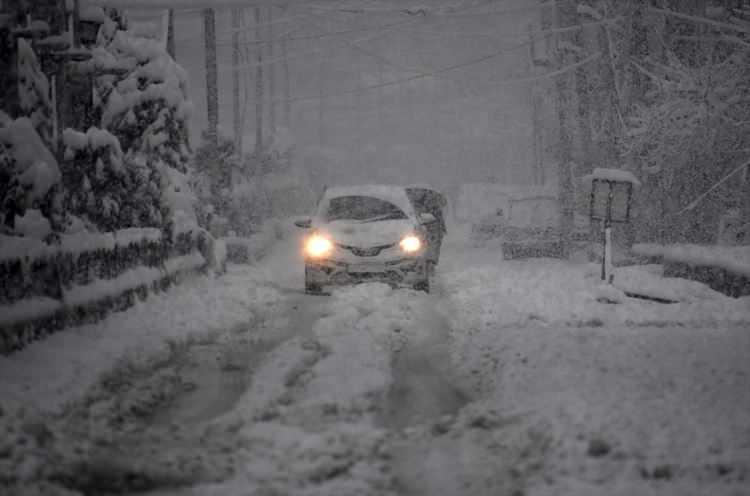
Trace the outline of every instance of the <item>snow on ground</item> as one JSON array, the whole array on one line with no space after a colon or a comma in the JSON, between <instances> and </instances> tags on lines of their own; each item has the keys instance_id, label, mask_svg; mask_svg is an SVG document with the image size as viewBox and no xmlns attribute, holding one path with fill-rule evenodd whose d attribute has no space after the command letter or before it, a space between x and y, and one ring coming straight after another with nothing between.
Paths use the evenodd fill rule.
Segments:
<instances>
[{"instance_id":1,"label":"snow on ground","mask_svg":"<svg viewBox=\"0 0 750 496\"><path fill-rule=\"evenodd\" d=\"M451 226L432 295L371 284L335 289L330 297L304 295L298 238L287 237L254 266L231 266L227 276L193 279L97 325L64 331L11 357L0 358L0 395L5 413L20 405L43 411L64 411L64 416L40 422L38 416L0 414L9 436L0 445L0 473L10 474L12 486L53 495L62 479L73 490L185 495L285 494L314 495L463 494L592 495L603 494L746 494L750 483L750 361L750 310L746 300L728 298L689 281L663 279L654 266L620 269L615 281L670 294L678 303L667 305L624 297L619 289L611 288L612 304L603 302L597 267L554 260L504 261L496 247L470 247L463 226Z\"/></svg>"},{"instance_id":2,"label":"snow on ground","mask_svg":"<svg viewBox=\"0 0 750 496\"><path fill-rule=\"evenodd\" d=\"M248 489L305 495L391 494L393 484L385 443L388 431L377 425L376 414L384 393L394 381L391 365L393 354L409 343L414 346L429 346L432 339L427 323L432 320L432 306L426 296L412 291L401 292L382 284L367 284L335 290L330 297L310 297L317 308L314 318L295 321L297 335L270 352L253 375L252 383L230 412L212 423L217 428L233 428L242 445L263 445L263 459L249 456L239 467L235 476L223 482L194 487L189 494L233 495Z\"/></svg>"},{"instance_id":3,"label":"snow on ground","mask_svg":"<svg viewBox=\"0 0 750 496\"><path fill-rule=\"evenodd\" d=\"M487 248L470 249L460 245L445 247L456 255L445 257L440 279L445 294L449 295L458 314L457 321L471 328L527 326L585 326L640 326L654 324L708 325L712 326L745 323L750 321L750 298L733 298L722 295L694 282L681 279L666 279L654 274L652 266L615 268L615 286L627 290L654 289L664 296L674 297L680 303L667 305L630 298L619 298L620 304L604 305L599 302L602 293L599 264L589 263L571 263L553 259L536 259L504 261L499 249Z\"/></svg>"},{"instance_id":4,"label":"snow on ground","mask_svg":"<svg viewBox=\"0 0 750 496\"><path fill-rule=\"evenodd\" d=\"M718 245L710 246L686 244L665 245L651 244L638 244L633 246L633 253L649 257L663 257L665 261L686 263L691 266L701 266L722 268L732 273L750 277L750 246L722 246Z\"/></svg>"},{"instance_id":5,"label":"snow on ground","mask_svg":"<svg viewBox=\"0 0 750 496\"><path fill-rule=\"evenodd\" d=\"M139 302L127 311L112 314L99 323L64 330L31 345L19 352L0 358L0 396L3 407L7 409L19 405L46 412L57 411L67 403L78 399L107 372L120 362L138 362L143 359L152 360L169 351L169 344L211 334L249 322L264 304L278 298L278 292L262 284L263 274L251 266L232 266L226 276L199 275L191 278L163 293L152 294L145 302Z\"/></svg>"},{"instance_id":6,"label":"snow on ground","mask_svg":"<svg viewBox=\"0 0 750 496\"><path fill-rule=\"evenodd\" d=\"M446 262L440 277L452 326L453 363L463 385L476 399L454 418L440 419L409 433L400 457L411 466L412 480L428 481L426 487L414 494L495 494L499 492L546 495L647 494L746 494L750 486L750 395L747 386L750 373L750 306L747 299L733 299L683 280L663 280L652 267L621 269L616 278L636 286L645 282L681 300L672 305L622 298L620 305L597 302L598 272L587 266L552 260L504 261L492 250L466 252L459 237L447 245Z\"/></svg>"}]
</instances>

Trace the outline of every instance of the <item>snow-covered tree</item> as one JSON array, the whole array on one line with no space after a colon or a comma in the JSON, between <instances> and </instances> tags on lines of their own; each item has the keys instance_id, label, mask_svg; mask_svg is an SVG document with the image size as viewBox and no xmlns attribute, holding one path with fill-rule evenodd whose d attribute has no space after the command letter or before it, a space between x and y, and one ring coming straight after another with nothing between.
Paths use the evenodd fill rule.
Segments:
<instances>
[{"instance_id":1,"label":"snow-covered tree","mask_svg":"<svg viewBox=\"0 0 750 496\"><path fill-rule=\"evenodd\" d=\"M80 218L94 230L112 231L123 227L161 225L160 200L160 179L153 169L149 169L135 158L126 163L118 139L107 131L92 127L85 133L66 128L63 134L65 149L64 161L61 166L63 171L63 180L67 192L65 205L66 211Z\"/></svg>"},{"instance_id":2,"label":"snow-covered tree","mask_svg":"<svg viewBox=\"0 0 750 496\"><path fill-rule=\"evenodd\" d=\"M43 141L49 145L52 141L52 105L50 97L50 83L42 70L37 57L30 43L21 37L18 41L18 77L17 81L19 109L21 113L29 118Z\"/></svg>"},{"instance_id":3,"label":"snow-covered tree","mask_svg":"<svg viewBox=\"0 0 750 496\"><path fill-rule=\"evenodd\" d=\"M139 37L127 31L127 24L116 11L109 11L110 15L101 28L91 62L87 63L89 68L106 73L97 77L95 83L95 111L100 121L99 125L117 138L122 151L125 167L133 172L137 187L130 193L134 202L152 203L155 189L159 188L161 204L158 209L149 207L146 211L134 212L140 223L153 222L163 227L172 222L195 224L194 206L197 200L191 193L189 164L192 156L188 139L188 123L191 107L188 95L187 74L166 52L163 46L156 40Z\"/></svg>"},{"instance_id":4,"label":"snow-covered tree","mask_svg":"<svg viewBox=\"0 0 750 496\"><path fill-rule=\"evenodd\" d=\"M12 119L0 110L0 214L2 218L1 231L12 233L23 233L16 224L19 218L24 217L28 210L38 210L48 225L59 222L60 208L59 187L61 179L61 173L56 160L37 132L32 121L26 117Z\"/></svg>"},{"instance_id":5,"label":"snow-covered tree","mask_svg":"<svg viewBox=\"0 0 750 496\"><path fill-rule=\"evenodd\" d=\"M646 216L662 235L668 229L691 241L713 241L720 213L727 209L740 207L744 193L729 184L706 199L699 209L685 209L688 203L710 188L737 165L750 144L750 45L720 29L713 29L709 17L699 17L698 21L704 24L692 30L694 36L664 34L660 50L632 63L633 68L647 81L648 91L633 104L626 118L627 127L623 142L623 154L632 158L646 179L645 202L650 214ZM713 15L721 15L721 9L713 9Z\"/></svg>"}]
</instances>

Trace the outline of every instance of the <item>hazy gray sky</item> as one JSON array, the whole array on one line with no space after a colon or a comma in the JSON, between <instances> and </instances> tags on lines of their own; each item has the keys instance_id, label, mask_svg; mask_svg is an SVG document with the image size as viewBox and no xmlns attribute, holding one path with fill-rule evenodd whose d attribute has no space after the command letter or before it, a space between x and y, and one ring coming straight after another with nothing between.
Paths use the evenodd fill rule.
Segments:
<instances>
[{"instance_id":1,"label":"hazy gray sky","mask_svg":"<svg viewBox=\"0 0 750 496\"><path fill-rule=\"evenodd\" d=\"M538 17L538 11L522 9L531 3L525 0L509 0L453 13L434 10L423 17L385 8L393 4L381 2L333 2L329 5L361 6L384 5L382 10L356 13L297 7L285 11L274 9L273 38L286 36L291 77L292 117L290 128L298 145L296 159L315 174L331 174L337 182L380 181L424 182L445 185L492 178L506 182L529 183L532 161L530 83L510 84L506 81L529 75L529 29ZM196 139L206 124L205 80L202 18L198 10L178 12L176 25L177 59L190 74L194 111L192 135ZM220 124L226 134L232 135L231 9L217 9L217 34L219 48ZM246 144L254 138L254 101L251 87L246 106ZM252 9L246 9L242 39L254 40ZM281 64L276 64L277 99L281 99ZM445 5L444 1L423 4L433 9ZM253 65L255 45L250 43L248 54ZM280 44L274 45L274 58L281 56ZM266 27L261 37L267 40L271 35ZM242 73L244 81L251 69Z\"/></svg>"}]
</instances>

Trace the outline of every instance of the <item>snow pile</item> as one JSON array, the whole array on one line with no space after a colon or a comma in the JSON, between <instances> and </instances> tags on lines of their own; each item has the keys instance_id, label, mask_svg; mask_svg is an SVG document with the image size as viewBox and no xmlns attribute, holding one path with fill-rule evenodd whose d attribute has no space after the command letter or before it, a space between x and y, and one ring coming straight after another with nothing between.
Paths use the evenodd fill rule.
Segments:
<instances>
[{"instance_id":1,"label":"snow pile","mask_svg":"<svg viewBox=\"0 0 750 496\"><path fill-rule=\"evenodd\" d=\"M601 285L598 266L571 264L554 260L502 261L499 254L466 249L461 240L450 239L438 274L445 298L446 315L451 319L452 361L466 390L473 391L478 399L455 418L440 419L407 433L399 463L407 464L412 481L423 475L431 494L484 494L483 489L491 486L494 494L599 495L605 487L608 494L742 494L749 474L748 410L750 400L745 383L750 370L745 354L750 344L748 298L735 300L693 281L661 277L659 265L615 268L615 286ZM673 305L628 298L619 287L679 301Z\"/></svg>"},{"instance_id":2,"label":"snow pile","mask_svg":"<svg viewBox=\"0 0 750 496\"><path fill-rule=\"evenodd\" d=\"M463 466L448 468L447 480L473 473L472 483L480 486L497 474L517 473L504 481L516 481L528 494L553 495L565 494L598 495L605 486L608 494L742 494L750 468L747 414L750 405L744 379L750 371L743 352L750 343L750 336L740 327L721 329L660 327L642 328L536 328L530 329L490 329L471 335L471 343L455 350L454 361L483 398L472 406L474 421L466 422L472 416L465 410L456 422L441 428L451 443L459 443L455 459L472 461ZM476 426L467 432L467 424Z\"/></svg>"},{"instance_id":3,"label":"snow pile","mask_svg":"<svg viewBox=\"0 0 750 496\"><path fill-rule=\"evenodd\" d=\"M750 321L750 309L745 298L737 299L719 295L707 288L700 288L695 282L681 279L666 280L653 274L652 269L626 269L623 273L623 290L638 289L645 281L651 288L680 302L673 305L664 305L644 300L625 298L617 305L600 304L600 266L596 264L579 264L549 259L505 261L498 252L486 251L472 251L471 259L458 255L437 274L456 305L456 319L473 328L484 329L491 327L535 327L539 326L624 325L641 326L659 322L690 324L742 323ZM616 271L614 284L618 286L620 279Z\"/></svg>"},{"instance_id":4,"label":"snow pile","mask_svg":"<svg viewBox=\"0 0 750 496\"><path fill-rule=\"evenodd\" d=\"M750 246L722 246L716 245L712 246L685 244L666 245L646 244L636 244L631 248L634 254L650 257L662 257L665 262L679 262L695 267L714 267L724 269L731 273L750 277Z\"/></svg>"},{"instance_id":5,"label":"snow pile","mask_svg":"<svg viewBox=\"0 0 750 496\"><path fill-rule=\"evenodd\" d=\"M718 303L726 298L724 295L699 282L677 278L662 277L663 267L660 265L637 265L633 266L619 267L614 269L614 286L624 292L652 297L664 300L689 303L698 303L712 300Z\"/></svg>"}]
</instances>

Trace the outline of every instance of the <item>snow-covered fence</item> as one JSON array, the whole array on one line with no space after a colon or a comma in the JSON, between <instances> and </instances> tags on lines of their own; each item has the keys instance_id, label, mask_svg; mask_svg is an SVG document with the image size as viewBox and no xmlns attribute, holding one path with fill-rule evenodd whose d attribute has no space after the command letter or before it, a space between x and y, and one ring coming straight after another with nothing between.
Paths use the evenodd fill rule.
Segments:
<instances>
[{"instance_id":1,"label":"snow-covered fence","mask_svg":"<svg viewBox=\"0 0 750 496\"><path fill-rule=\"evenodd\" d=\"M63 236L60 245L51 246L33 239L4 236L0 240L0 347L0 353L6 354L24 347L27 343L68 326L100 320L109 312L121 310L130 306L139 298L144 300L150 291L164 289L184 273L203 269L215 260L216 243L203 231L188 231L165 237L159 229L139 228L100 234L82 234Z\"/></svg>"},{"instance_id":2,"label":"snow-covered fence","mask_svg":"<svg viewBox=\"0 0 750 496\"><path fill-rule=\"evenodd\" d=\"M673 245L639 244L633 246L632 252L648 262L658 262L663 264L663 276L668 277L679 277L702 282L715 290L732 297L738 297L750 295L750 246L714 246L692 245Z\"/></svg>"}]
</instances>

